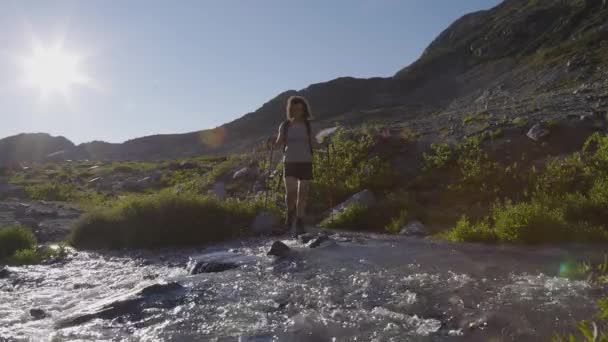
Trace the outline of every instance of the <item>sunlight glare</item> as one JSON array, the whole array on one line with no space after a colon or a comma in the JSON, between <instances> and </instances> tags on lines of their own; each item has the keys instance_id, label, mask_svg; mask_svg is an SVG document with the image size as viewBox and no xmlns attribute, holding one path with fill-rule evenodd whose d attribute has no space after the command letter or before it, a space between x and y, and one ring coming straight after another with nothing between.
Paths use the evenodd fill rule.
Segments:
<instances>
[{"instance_id":1,"label":"sunlight glare","mask_svg":"<svg viewBox=\"0 0 608 342\"><path fill-rule=\"evenodd\" d=\"M38 88L44 96L57 92L66 95L70 92L71 88L78 85L86 85L89 81L80 69L80 58L63 50L60 45L50 48L38 47L34 49L32 56L24 59L25 83L29 86Z\"/></svg>"}]
</instances>

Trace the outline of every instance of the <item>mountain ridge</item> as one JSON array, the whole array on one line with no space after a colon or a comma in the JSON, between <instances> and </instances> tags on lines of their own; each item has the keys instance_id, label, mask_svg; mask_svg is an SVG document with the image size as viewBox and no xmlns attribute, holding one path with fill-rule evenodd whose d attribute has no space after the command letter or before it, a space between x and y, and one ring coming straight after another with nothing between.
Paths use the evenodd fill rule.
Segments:
<instances>
[{"instance_id":1,"label":"mountain ridge","mask_svg":"<svg viewBox=\"0 0 608 342\"><path fill-rule=\"evenodd\" d=\"M313 84L299 90L287 90L270 99L255 110L213 129L185 133L153 135L132 139L120 144L97 142L86 143L70 148L66 156L91 159L168 159L203 154L216 154L247 151L275 132L278 125L283 119L286 98L293 95L304 95L311 102L315 115L314 128L329 127L337 122L347 125L359 125L364 122L382 120L414 127L430 140L450 140L470 133L471 129L460 124L445 126L442 118L460 118L475 111L489 110L506 117L524 115L534 119L553 117L565 117L571 113L605 108L602 98L591 104L582 102L572 92L586 83L599 96L608 86L602 83L602 71L608 63L608 10L606 0L579 0L573 1L551 0L506 0L493 8L464 15L441 32L428 46L417 60L396 72L392 77L375 77L365 78L343 77ZM23 154L17 161L40 160L41 154L31 151ZM548 112L530 110L533 100ZM0 140L0 152L7 144L7 138ZM439 133L447 129L454 133L446 137ZM569 100L567 107L555 105ZM555 107L559 110L549 113ZM51 147L53 139L48 139Z\"/></svg>"}]
</instances>

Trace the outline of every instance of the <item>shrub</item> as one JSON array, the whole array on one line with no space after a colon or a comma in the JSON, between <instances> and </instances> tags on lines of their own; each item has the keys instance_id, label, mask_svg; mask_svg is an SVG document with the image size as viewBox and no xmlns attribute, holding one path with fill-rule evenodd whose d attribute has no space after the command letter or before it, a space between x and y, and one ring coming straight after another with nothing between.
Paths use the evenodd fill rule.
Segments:
<instances>
[{"instance_id":1,"label":"shrub","mask_svg":"<svg viewBox=\"0 0 608 342\"><path fill-rule=\"evenodd\" d=\"M335 204L345 200L348 196L367 188L375 193L379 193L383 190L388 188L392 178L388 162L377 155L372 155L372 150L374 143L372 136L365 134L355 136L341 129L333 136L328 157L327 150L321 149L314 152L314 178L311 190L311 204L324 206L310 209L322 211L327 208L327 199L332 198Z\"/></svg>"},{"instance_id":2,"label":"shrub","mask_svg":"<svg viewBox=\"0 0 608 342\"><path fill-rule=\"evenodd\" d=\"M26 227L17 225L1 228L0 229L0 260L11 256L20 250L33 249L36 244L36 239L32 232Z\"/></svg>"},{"instance_id":3,"label":"shrub","mask_svg":"<svg viewBox=\"0 0 608 342\"><path fill-rule=\"evenodd\" d=\"M369 229L368 220L369 208L358 203L354 203L347 207L342 211L331 215L320 223L320 227L331 229L338 229L361 230Z\"/></svg>"},{"instance_id":4,"label":"shrub","mask_svg":"<svg viewBox=\"0 0 608 342\"><path fill-rule=\"evenodd\" d=\"M55 183L46 183L44 184L32 185L25 187L26 191L32 199L37 200L62 201L66 201L75 200L78 196L78 189L74 185Z\"/></svg>"},{"instance_id":5,"label":"shrub","mask_svg":"<svg viewBox=\"0 0 608 342\"><path fill-rule=\"evenodd\" d=\"M567 225L563 213L558 209L546 207L538 203L521 202L516 204L511 203L507 203L503 206L496 207L493 211L493 219L495 223L495 229L500 241L507 242L539 243L546 242L554 242L567 241Z\"/></svg>"},{"instance_id":6,"label":"shrub","mask_svg":"<svg viewBox=\"0 0 608 342\"><path fill-rule=\"evenodd\" d=\"M451 241L458 242L477 242L492 243L498 241L498 237L495 231L486 220L473 224L469 220L466 216L463 216L457 223L455 227L446 234L446 238Z\"/></svg>"},{"instance_id":7,"label":"shrub","mask_svg":"<svg viewBox=\"0 0 608 342\"><path fill-rule=\"evenodd\" d=\"M453 159L454 155L451 147L447 144L431 144L430 152L424 153L423 157L425 164L424 169L428 171L435 169L442 169L447 167Z\"/></svg>"},{"instance_id":8,"label":"shrub","mask_svg":"<svg viewBox=\"0 0 608 342\"><path fill-rule=\"evenodd\" d=\"M135 196L124 199L108 207L96 209L84 215L73 225L69 240L74 246L88 248L155 248L169 246L182 246L197 245L224 240L238 236L251 222L260 207L260 203L232 201L223 201L192 194L174 194L167 191L153 195Z\"/></svg>"}]
</instances>

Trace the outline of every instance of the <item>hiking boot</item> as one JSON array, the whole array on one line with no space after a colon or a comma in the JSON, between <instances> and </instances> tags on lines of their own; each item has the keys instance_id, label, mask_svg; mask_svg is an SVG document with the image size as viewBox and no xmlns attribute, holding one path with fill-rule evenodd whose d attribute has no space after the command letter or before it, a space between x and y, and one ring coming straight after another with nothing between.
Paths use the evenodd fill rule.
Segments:
<instances>
[{"instance_id":1,"label":"hiking boot","mask_svg":"<svg viewBox=\"0 0 608 342\"><path fill-rule=\"evenodd\" d=\"M297 218L296 223L296 228L295 233L296 237L298 236L306 233L304 228L304 224L303 223L302 218Z\"/></svg>"}]
</instances>

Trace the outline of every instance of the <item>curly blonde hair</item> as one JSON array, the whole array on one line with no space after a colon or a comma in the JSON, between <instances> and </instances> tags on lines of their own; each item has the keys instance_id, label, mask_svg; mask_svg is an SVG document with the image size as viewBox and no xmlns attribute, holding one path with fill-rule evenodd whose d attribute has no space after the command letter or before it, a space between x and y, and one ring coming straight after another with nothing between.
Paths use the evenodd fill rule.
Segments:
<instances>
[{"instance_id":1,"label":"curly blonde hair","mask_svg":"<svg viewBox=\"0 0 608 342\"><path fill-rule=\"evenodd\" d=\"M291 113L291 107L296 104L302 104L304 108L304 119L307 120L311 120L312 118L312 114L311 110L310 105L306 99L304 97L300 96L291 96L287 101L286 113L288 121L293 121L294 119L293 115Z\"/></svg>"}]
</instances>

